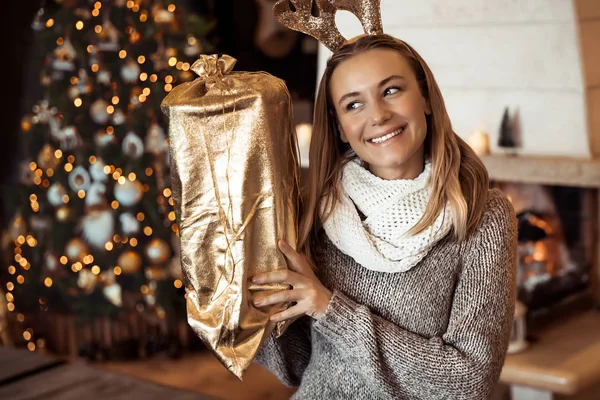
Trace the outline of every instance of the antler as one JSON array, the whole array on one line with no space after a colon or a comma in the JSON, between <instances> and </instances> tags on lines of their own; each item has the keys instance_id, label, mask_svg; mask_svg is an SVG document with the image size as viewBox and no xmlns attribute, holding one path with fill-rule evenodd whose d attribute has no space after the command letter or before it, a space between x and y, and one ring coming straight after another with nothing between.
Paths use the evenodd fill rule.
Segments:
<instances>
[{"instance_id":1,"label":"antler","mask_svg":"<svg viewBox=\"0 0 600 400\"><path fill-rule=\"evenodd\" d=\"M335 22L335 17L336 9L328 0L316 0L320 13L319 17L312 16L312 0L279 0L273 7L274 14L280 23L290 29L305 33L315 38L332 51L338 50L346 41L337 28ZM294 12L290 7L290 1L296 10Z\"/></svg>"},{"instance_id":2,"label":"antler","mask_svg":"<svg viewBox=\"0 0 600 400\"><path fill-rule=\"evenodd\" d=\"M363 27L365 33L372 35L383 34L382 22L380 4L380 0L330 0L333 6L337 10L344 10L353 13L360 21Z\"/></svg>"}]
</instances>

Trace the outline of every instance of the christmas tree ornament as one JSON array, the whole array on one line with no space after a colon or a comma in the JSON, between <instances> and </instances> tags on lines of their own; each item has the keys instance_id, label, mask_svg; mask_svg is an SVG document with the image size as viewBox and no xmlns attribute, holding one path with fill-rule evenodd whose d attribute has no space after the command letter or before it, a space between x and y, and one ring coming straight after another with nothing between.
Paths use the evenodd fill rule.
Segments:
<instances>
[{"instance_id":1,"label":"christmas tree ornament","mask_svg":"<svg viewBox=\"0 0 600 400\"><path fill-rule=\"evenodd\" d=\"M117 283L112 284L104 287L102 291L106 299L108 299L111 303L117 307L123 307L122 294L122 290L121 286Z\"/></svg>"},{"instance_id":2,"label":"christmas tree ornament","mask_svg":"<svg viewBox=\"0 0 600 400\"><path fill-rule=\"evenodd\" d=\"M65 188L60 182L56 182L51 185L47 191L47 197L48 201L52 206L56 207L60 206L64 204L63 198L67 193Z\"/></svg>"},{"instance_id":3,"label":"christmas tree ornament","mask_svg":"<svg viewBox=\"0 0 600 400\"><path fill-rule=\"evenodd\" d=\"M72 214L71 208L65 205L61 205L63 206L58 207L55 212L55 216L58 221L62 223L64 223L68 222L71 218Z\"/></svg>"},{"instance_id":4,"label":"christmas tree ornament","mask_svg":"<svg viewBox=\"0 0 600 400\"><path fill-rule=\"evenodd\" d=\"M38 11L32 23L31 28L35 31L41 31L45 26L44 22L42 21L42 17L44 14L44 9L43 7L38 10Z\"/></svg>"},{"instance_id":5,"label":"christmas tree ornament","mask_svg":"<svg viewBox=\"0 0 600 400\"><path fill-rule=\"evenodd\" d=\"M46 98L39 103L33 106L32 110L35 115L31 120L35 123L48 123L50 118L56 113L53 113L49 105L49 102Z\"/></svg>"},{"instance_id":6,"label":"christmas tree ornament","mask_svg":"<svg viewBox=\"0 0 600 400\"><path fill-rule=\"evenodd\" d=\"M134 159L138 159L143 155L144 151L144 145L142 139L133 132L131 131L127 133L122 142L122 150L125 155Z\"/></svg>"},{"instance_id":7,"label":"christmas tree ornament","mask_svg":"<svg viewBox=\"0 0 600 400\"><path fill-rule=\"evenodd\" d=\"M38 166L43 169L46 170L50 168L55 169L60 163L60 159L55 157L55 149L49 144L45 144L42 148L38 154L37 161Z\"/></svg>"},{"instance_id":8,"label":"christmas tree ornament","mask_svg":"<svg viewBox=\"0 0 600 400\"><path fill-rule=\"evenodd\" d=\"M116 137L112 134L107 133L105 130L98 130L94 136L94 142L97 147L101 149L109 145L117 143L116 142Z\"/></svg>"},{"instance_id":9,"label":"christmas tree ornament","mask_svg":"<svg viewBox=\"0 0 600 400\"><path fill-rule=\"evenodd\" d=\"M34 172L30 167L31 160L23 160L19 165L18 172L19 170L19 182L24 185L34 185L34 179L36 176Z\"/></svg>"},{"instance_id":10,"label":"christmas tree ornament","mask_svg":"<svg viewBox=\"0 0 600 400\"><path fill-rule=\"evenodd\" d=\"M70 188L75 192L82 190L87 191L89 188L91 183L91 179L89 174L87 170L82 166L76 166L69 174L68 179Z\"/></svg>"},{"instance_id":11,"label":"christmas tree ornament","mask_svg":"<svg viewBox=\"0 0 600 400\"><path fill-rule=\"evenodd\" d=\"M99 278L100 282L107 286L114 284L116 281L116 276L113 269L109 269L100 273Z\"/></svg>"},{"instance_id":12,"label":"christmas tree ornament","mask_svg":"<svg viewBox=\"0 0 600 400\"><path fill-rule=\"evenodd\" d=\"M90 107L90 115L93 121L99 125L103 125L107 123L109 116L107 109L109 105L104 99L99 99L94 101Z\"/></svg>"},{"instance_id":13,"label":"christmas tree ornament","mask_svg":"<svg viewBox=\"0 0 600 400\"><path fill-rule=\"evenodd\" d=\"M156 281L161 281L167 279L168 275L168 273L166 269L160 267L152 266L151 267L147 267L144 272L145 274L146 279Z\"/></svg>"},{"instance_id":14,"label":"christmas tree ornament","mask_svg":"<svg viewBox=\"0 0 600 400\"><path fill-rule=\"evenodd\" d=\"M80 94L87 94L91 93L92 89L92 85L89 77L86 70L82 68L80 68L78 74L78 80L76 84Z\"/></svg>"},{"instance_id":15,"label":"christmas tree ornament","mask_svg":"<svg viewBox=\"0 0 600 400\"><path fill-rule=\"evenodd\" d=\"M61 71L71 71L75 70L74 61L77 55L77 53L69 37L66 37L61 45L60 45L54 50L54 54L55 58L51 66L56 70Z\"/></svg>"},{"instance_id":16,"label":"christmas tree ornament","mask_svg":"<svg viewBox=\"0 0 600 400\"><path fill-rule=\"evenodd\" d=\"M108 51L112 52L117 51L121 48L119 41L120 32L107 17L104 22L101 30L98 34L98 42L97 46L99 50L104 51Z\"/></svg>"},{"instance_id":17,"label":"christmas tree ornament","mask_svg":"<svg viewBox=\"0 0 600 400\"><path fill-rule=\"evenodd\" d=\"M145 248L144 253L148 261L152 264L164 264L169 258L171 251L170 247L165 241L161 239L156 238L151 240Z\"/></svg>"},{"instance_id":18,"label":"christmas tree ornament","mask_svg":"<svg viewBox=\"0 0 600 400\"><path fill-rule=\"evenodd\" d=\"M117 126L121 125L126 122L126 117L124 113L121 109L118 109L113 113L112 118L112 123Z\"/></svg>"},{"instance_id":19,"label":"christmas tree ornament","mask_svg":"<svg viewBox=\"0 0 600 400\"><path fill-rule=\"evenodd\" d=\"M91 294L95 289L96 285L98 281L98 277L94 273L87 269L82 269L78 274L77 285L87 294Z\"/></svg>"},{"instance_id":20,"label":"christmas tree ornament","mask_svg":"<svg viewBox=\"0 0 600 400\"><path fill-rule=\"evenodd\" d=\"M146 151L156 156L163 154L168 151L168 146L164 129L155 122L151 124L146 135L145 142L145 147Z\"/></svg>"},{"instance_id":21,"label":"christmas tree ornament","mask_svg":"<svg viewBox=\"0 0 600 400\"><path fill-rule=\"evenodd\" d=\"M25 220L20 213L12 219L9 230L9 237L12 241L16 241L19 236L24 236L27 232L27 225Z\"/></svg>"},{"instance_id":22,"label":"christmas tree ornament","mask_svg":"<svg viewBox=\"0 0 600 400\"><path fill-rule=\"evenodd\" d=\"M121 231L126 235L135 235L139 233L140 229L140 223L131 212L127 212L120 214L119 218L121 225Z\"/></svg>"},{"instance_id":23,"label":"christmas tree ornament","mask_svg":"<svg viewBox=\"0 0 600 400\"><path fill-rule=\"evenodd\" d=\"M67 91L67 93L70 99L73 100L77 98L80 94L79 89L77 85L72 85Z\"/></svg>"},{"instance_id":24,"label":"christmas tree ornament","mask_svg":"<svg viewBox=\"0 0 600 400\"><path fill-rule=\"evenodd\" d=\"M96 249L103 249L113 236L115 228L113 211L107 205L87 206L84 216L80 219L80 227L83 239L92 247Z\"/></svg>"},{"instance_id":25,"label":"christmas tree ornament","mask_svg":"<svg viewBox=\"0 0 600 400\"><path fill-rule=\"evenodd\" d=\"M139 42L142 36L141 35L139 31L135 29L132 29L129 35L129 43L131 44L135 44Z\"/></svg>"},{"instance_id":26,"label":"christmas tree ornament","mask_svg":"<svg viewBox=\"0 0 600 400\"><path fill-rule=\"evenodd\" d=\"M139 272L142 266L142 259L139 254L132 250L128 250L119 255L117 262L122 271L126 275L130 275Z\"/></svg>"},{"instance_id":27,"label":"christmas tree ornament","mask_svg":"<svg viewBox=\"0 0 600 400\"><path fill-rule=\"evenodd\" d=\"M109 86L111 82L111 72L105 69L100 69L96 75L96 81L101 84Z\"/></svg>"},{"instance_id":28,"label":"christmas tree ornament","mask_svg":"<svg viewBox=\"0 0 600 400\"><path fill-rule=\"evenodd\" d=\"M84 257L89 253L88 248L84 241L77 237L70 240L65 246L65 254L69 261L73 263L78 262L82 262Z\"/></svg>"},{"instance_id":29,"label":"christmas tree ornament","mask_svg":"<svg viewBox=\"0 0 600 400\"><path fill-rule=\"evenodd\" d=\"M184 47L184 54L188 57L192 58L193 57L197 57L202 51L202 49L200 41L196 39L193 35L189 35L187 39L186 45Z\"/></svg>"},{"instance_id":30,"label":"christmas tree ornament","mask_svg":"<svg viewBox=\"0 0 600 400\"><path fill-rule=\"evenodd\" d=\"M56 135L51 127L51 133L54 138L59 142L59 146L61 150L66 151L73 150L79 147L82 141L77 129L74 125L70 125L60 129L56 129ZM58 118L54 118L50 121L57 121L58 123Z\"/></svg>"},{"instance_id":31,"label":"christmas tree ornament","mask_svg":"<svg viewBox=\"0 0 600 400\"><path fill-rule=\"evenodd\" d=\"M108 176L105 170L106 165L102 158L96 158L95 162L90 165L89 169L89 173L93 181L98 182L108 182Z\"/></svg>"},{"instance_id":32,"label":"christmas tree ornament","mask_svg":"<svg viewBox=\"0 0 600 400\"><path fill-rule=\"evenodd\" d=\"M155 22L159 24L166 24L173 23L175 18L174 14L167 10L162 7L161 3L155 2L151 8L153 17Z\"/></svg>"},{"instance_id":33,"label":"christmas tree ornament","mask_svg":"<svg viewBox=\"0 0 600 400\"><path fill-rule=\"evenodd\" d=\"M46 269L49 273L56 274L58 273L59 269L62 269L62 265L60 264L57 256L50 252L47 252L45 258L45 265Z\"/></svg>"},{"instance_id":34,"label":"christmas tree ornament","mask_svg":"<svg viewBox=\"0 0 600 400\"><path fill-rule=\"evenodd\" d=\"M121 77L125 84L131 84L136 83L138 79L140 74L140 68L139 64L135 61L130 59L122 68L120 72Z\"/></svg>"},{"instance_id":35,"label":"christmas tree ornament","mask_svg":"<svg viewBox=\"0 0 600 400\"><path fill-rule=\"evenodd\" d=\"M114 195L115 199L119 202L119 204L125 207L130 207L135 205L142 199L143 191L143 185L137 180L131 181L126 179L123 183L117 182L114 187Z\"/></svg>"},{"instance_id":36,"label":"christmas tree ornament","mask_svg":"<svg viewBox=\"0 0 600 400\"><path fill-rule=\"evenodd\" d=\"M102 205L106 205L107 203L105 196L106 192L106 186L104 182L98 181L94 181L90 186L86 194L85 203L86 207L89 207Z\"/></svg>"}]
</instances>

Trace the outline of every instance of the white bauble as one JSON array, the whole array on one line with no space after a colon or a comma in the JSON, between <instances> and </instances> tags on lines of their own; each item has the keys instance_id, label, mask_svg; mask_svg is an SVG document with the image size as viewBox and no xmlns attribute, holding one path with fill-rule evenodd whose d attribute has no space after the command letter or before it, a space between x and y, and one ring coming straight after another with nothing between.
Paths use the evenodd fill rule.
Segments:
<instances>
[{"instance_id":1,"label":"white bauble","mask_svg":"<svg viewBox=\"0 0 600 400\"><path fill-rule=\"evenodd\" d=\"M155 22L159 24L168 23L169 23L173 22L175 17L173 13L168 11L169 10L162 9L158 9L153 12Z\"/></svg>"},{"instance_id":2,"label":"white bauble","mask_svg":"<svg viewBox=\"0 0 600 400\"><path fill-rule=\"evenodd\" d=\"M126 212L120 215L119 220L120 218L121 228L123 234L128 235L133 235L137 234L140 230L140 223L132 213Z\"/></svg>"},{"instance_id":3,"label":"white bauble","mask_svg":"<svg viewBox=\"0 0 600 400\"><path fill-rule=\"evenodd\" d=\"M116 138L113 134L109 134L107 133L103 130L99 130L94 136L94 143L95 143L97 147L102 148L107 146L116 142Z\"/></svg>"},{"instance_id":4,"label":"white bauble","mask_svg":"<svg viewBox=\"0 0 600 400\"><path fill-rule=\"evenodd\" d=\"M106 203L105 195L106 193L106 187L104 183L99 181L96 181L91 184L87 192L85 199L85 205L89 207L90 206L94 206L104 204Z\"/></svg>"},{"instance_id":5,"label":"white bauble","mask_svg":"<svg viewBox=\"0 0 600 400\"><path fill-rule=\"evenodd\" d=\"M126 84L131 84L135 83L138 79L140 74L140 68L137 62L133 60L129 60L121 69L121 77Z\"/></svg>"},{"instance_id":6,"label":"white bauble","mask_svg":"<svg viewBox=\"0 0 600 400\"><path fill-rule=\"evenodd\" d=\"M68 177L69 185L73 191L77 192L81 190L86 190L90 187L91 181L90 175L86 169L82 166L78 166L70 172Z\"/></svg>"},{"instance_id":7,"label":"white bauble","mask_svg":"<svg viewBox=\"0 0 600 400\"><path fill-rule=\"evenodd\" d=\"M185 46L184 47L184 54L189 57L195 57L199 55L202 51L202 48L199 40L198 40L192 36L190 36Z\"/></svg>"},{"instance_id":8,"label":"white bauble","mask_svg":"<svg viewBox=\"0 0 600 400\"><path fill-rule=\"evenodd\" d=\"M45 258L45 263L46 267L49 272L54 273L58 271L61 266L61 264L60 264L57 256L49 252L47 252Z\"/></svg>"},{"instance_id":9,"label":"white bauble","mask_svg":"<svg viewBox=\"0 0 600 400\"><path fill-rule=\"evenodd\" d=\"M104 85L109 85L111 81L111 73L107 70L101 70L97 73L96 78L97 82Z\"/></svg>"},{"instance_id":10,"label":"white bauble","mask_svg":"<svg viewBox=\"0 0 600 400\"><path fill-rule=\"evenodd\" d=\"M159 155L164 153L168 151L168 146L166 142L166 137L164 129L154 122L149 129L146 136L145 141L145 147L148 152L155 155Z\"/></svg>"},{"instance_id":11,"label":"white bauble","mask_svg":"<svg viewBox=\"0 0 600 400\"><path fill-rule=\"evenodd\" d=\"M89 212L82 218L81 222L82 236L86 242L96 249L103 249L106 243L111 240L111 239L114 234L114 219L112 209L105 209L107 210Z\"/></svg>"},{"instance_id":12,"label":"white bauble","mask_svg":"<svg viewBox=\"0 0 600 400\"><path fill-rule=\"evenodd\" d=\"M109 105L106 101L102 99L97 99L99 100L94 101L90 107L90 114L93 121L98 124L102 125L107 123L109 116L107 109L108 105Z\"/></svg>"},{"instance_id":13,"label":"white bauble","mask_svg":"<svg viewBox=\"0 0 600 400\"><path fill-rule=\"evenodd\" d=\"M87 294L91 294L94 290L98 281L98 277L89 270L87 269L83 269L78 272L78 278L77 283L80 288L84 290Z\"/></svg>"},{"instance_id":14,"label":"white bauble","mask_svg":"<svg viewBox=\"0 0 600 400\"><path fill-rule=\"evenodd\" d=\"M126 135L122 143L122 149L124 154L132 158L137 159L143 155L144 151L144 145L142 139L134 133L130 131Z\"/></svg>"},{"instance_id":15,"label":"white bauble","mask_svg":"<svg viewBox=\"0 0 600 400\"><path fill-rule=\"evenodd\" d=\"M79 96L80 94L79 88L75 85L72 85L68 90L68 95L71 100L73 100Z\"/></svg>"},{"instance_id":16,"label":"white bauble","mask_svg":"<svg viewBox=\"0 0 600 400\"><path fill-rule=\"evenodd\" d=\"M134 205L138 203L142 198L143 192L143 188L141 183L137 180L131 181L126 179L124 183L116 183L114 187L114 197L121 205L125 207L129 207Z\"/></svg>"},{"instance_id":17,"label":"white bauble","mask_svg":"<svg viewBox=\"0 0 600 400\"><path fill-rule=\"evenodd\" d=\"M67 194L65 187L60 183L53 183L49 188L47 192L47 198L49 203L53 206L57 207L63 204L63 196Z\"/></svg>"},{"instance_id":18,"label":"white bauble","mask_svg":"<svg viewBox=\"0 0 600 400\"><path fill-rule=\"evenodd\" d=\"M126 117L124 113L121 109L117 109L113 114L112 117L112 121L114 125L121 125L126 122Z\"/></svg>"},{"instance_id":19,"label":"white bauble","mask_svg":"<svg viewBox=\"0 0 600 400\"><path fill-rule=\"evenodd\" d=\"M52 135L59 141L60 148L64 151L72 150L78 147L82 142L81 138L76 127L72 125L56 130L57 133ZM52 127L53 124L51 122L51 133L55 131Z\"/></svg>"},{"instance_id":20,"label":"white bauble","mask_svg":"<svg viewBox=\"0 0 600 400\"><path fill-rule=\"evenodd\" d=\"M32 185L34 184L35 172L31 170L30 166L31 160L26 160L19 164L19 182L24 185Z\"/></svg>"},{"instance_id":21,"label":"white bauble","mask_svg":"<svg viewBox=\"0 0 600 400\"><path fill-rule=\"evenodd\" d=\"M106 299L110 301L114 305L117 307L121 307L123 305L122 298L122 289L120 285L116 283L110 285L103 288L103 293Z\"/></svg>"},{"instance_id":22,"label":"white bauble","mask_svg":"<svg viewBox=\"0 0 600 400\"><path fill-rule=\"evenodd\" d=\"M89 172L91 176L94 181L105 182L108 180L108 176L104 170L104 169L106 165L102 158L97 158L95 162L96 163L91 164L89 168Z\"/></svg>"}]
</instances>

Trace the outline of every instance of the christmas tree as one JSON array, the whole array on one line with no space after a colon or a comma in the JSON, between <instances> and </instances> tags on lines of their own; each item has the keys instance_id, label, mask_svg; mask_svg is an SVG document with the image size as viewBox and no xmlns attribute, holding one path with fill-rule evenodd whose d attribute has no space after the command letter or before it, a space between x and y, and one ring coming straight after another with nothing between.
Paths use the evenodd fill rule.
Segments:
<instances>
[{"instance_id":1,"label":"christmas tree","mask_svg":"<svg viewBox=\"0 0 600 400\"><path fill-rule=\"evenodd\" d=\"M190 67L200 53L212 51L207 35L213 26L210 20L186 12L179 0L62 0L47 4L40 9L32 26L35 31L34 47L44 60L39 81L33 83L42 94L36 105L23 116L20 134L24 155L15 184L3 191L14 215L4 237L3 247L9 250L8 262L0 275L6 294L8 312L18 313L20 322L46 313L75 316L81 325L99 318L118 318L127 313L143 314L156 321L185 316L184 295L175 237L178 232L169 183L168 139L159 103L176 84L194 79Z\"/></svg>"}]
</instances>

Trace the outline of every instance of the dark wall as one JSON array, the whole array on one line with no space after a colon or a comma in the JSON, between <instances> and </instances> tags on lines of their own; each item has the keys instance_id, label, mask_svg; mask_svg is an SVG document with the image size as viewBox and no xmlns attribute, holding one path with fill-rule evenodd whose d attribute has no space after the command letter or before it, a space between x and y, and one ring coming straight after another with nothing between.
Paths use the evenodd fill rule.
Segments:
<instances>
[{"instance_id":1,"label":"dark wall","mask_svg":"<svg viewBox=\"0 0 600 400\"><path fill-rule=\"evenodd\" d=\"M32 43L32 36L30 27L36 13L41 5L42 1L33 0L21 1L6 0L2 3L3 9L0 13L0 53L2 60L0 69L3 85L1 96L0 117L2 122L0 149L0 178L3 185L8 182L15 169L14 165L18 151L18 134L20 119L25 93L25 79L29 74L29 56ZM0 214L0 222L4 223L4 216ZM0 213L4 209L0 208Z\"/></svg>"}]
</instances>

